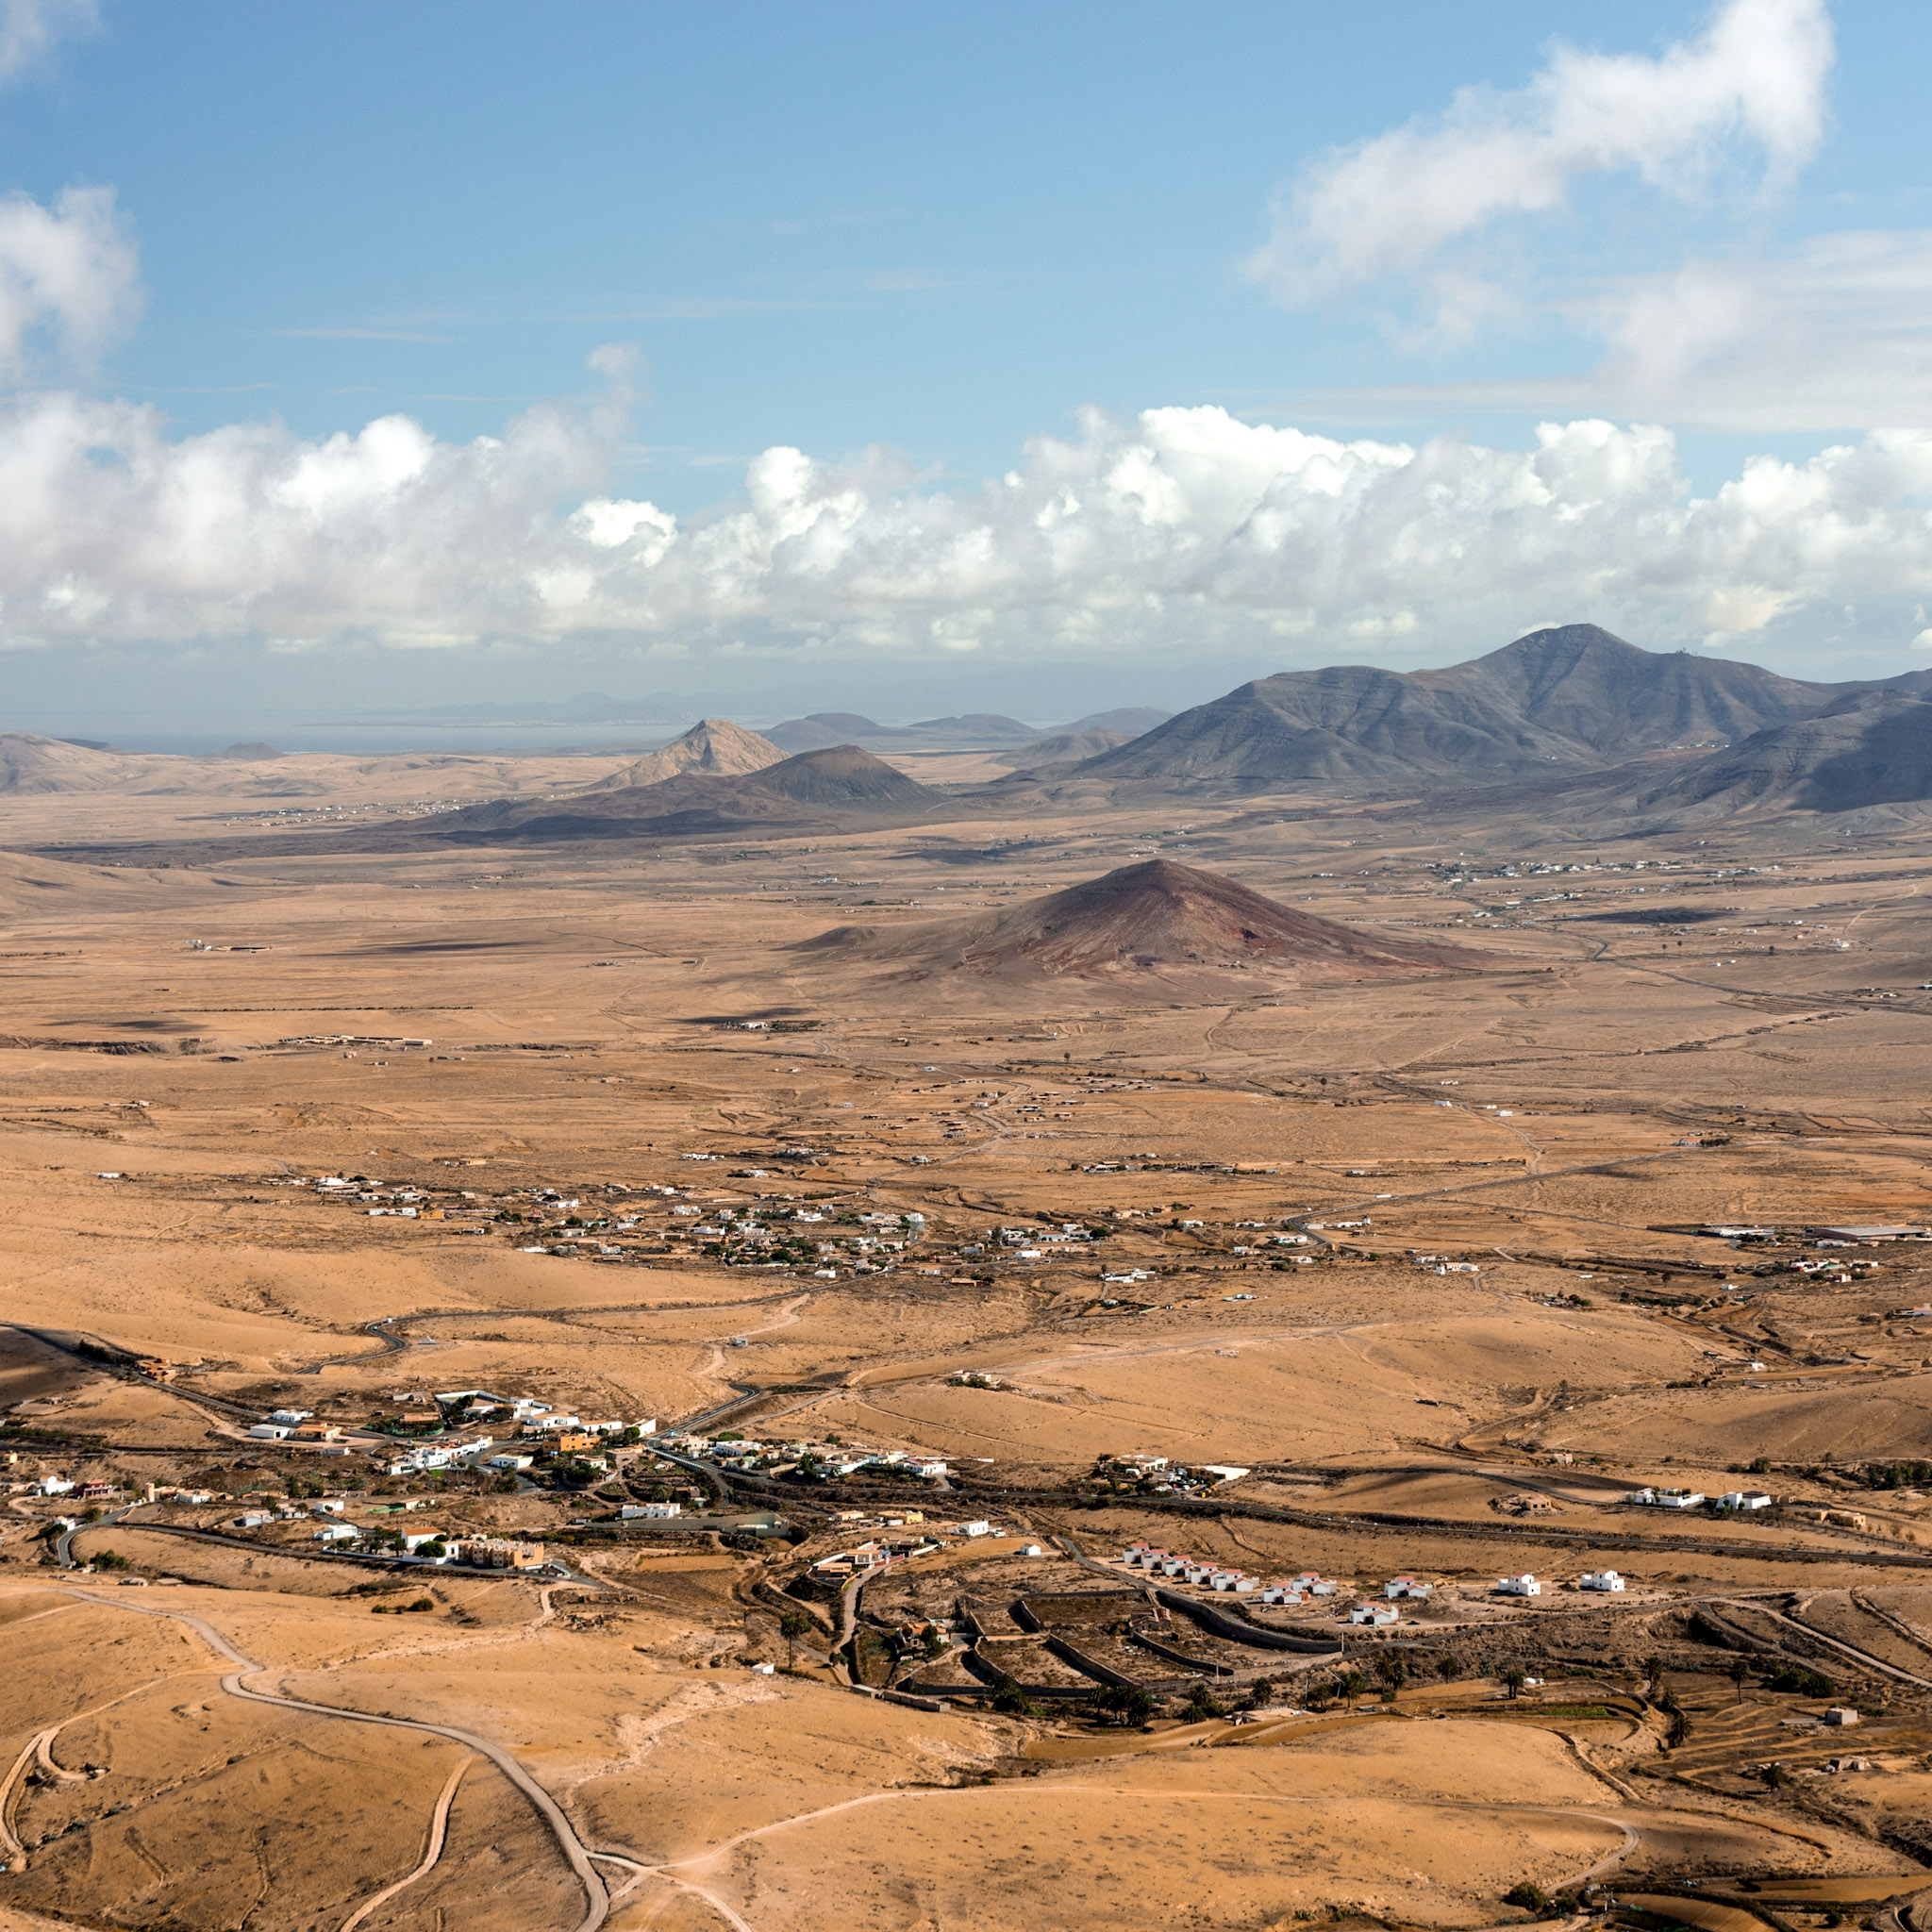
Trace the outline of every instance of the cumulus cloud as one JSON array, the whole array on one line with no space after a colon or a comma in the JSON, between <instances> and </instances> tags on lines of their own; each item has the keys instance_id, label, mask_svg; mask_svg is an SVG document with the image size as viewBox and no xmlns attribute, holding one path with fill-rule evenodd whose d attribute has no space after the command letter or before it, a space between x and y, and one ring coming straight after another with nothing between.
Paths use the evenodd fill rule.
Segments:
<instances>
[{"instance_id":1,"label":"cumulus cloud","mask_svg":"<svg viewBox=\"0 0 1932 1932\"><path fill-rule=\"evenodd\" d=\"M290 648L350 640L404 647L629 641L640 650L814 649L926 655L1052 647L1067 655L1320 634L1370 647L1483 625L1506 628L1527 608L1629 614L1646 636L1746 635L1777 618L1860 598L1932 595L1932 435L1888 431L1796 463L1758 458L1710 497L1692 496L1667 430L1591 420L1543 426L1528 449L1338 441L1240 421L1214 408L1151 409L1128 425L1091 415L1078 438L1037 440L1017 470L971 492L930 491L883 454L838 465L775 447L750 463L740 499L693 523L600 488L623 444L621 408L538 409L493 438L449 445L403 416L317 441L257 425L171 441L152 412L125 404L42 393L0 413L0 640L13 646L236 641Z\"/></svg>"},{"instance_id":2,"label":"cumulus cloud","mask_svg":"<svg viewBox=\"0 0 1932 1932\"><path fill-rule=\"evenodd\" d=\"M1276 202L1269 240L1248 261L1249 272L1289 305L1307 304L1387 276L1421 272L1449 248L1506 217L1544 213L1562 206L1574 184L1589 176L1625 172L1675 195L1696 192L1742 147L1761 155L1768 179L1785 179L1813 153L1821 137L1833 40L1824 0L1725 0L1702 38L1672 46L1657 58L1588 53L1558 44L1528 84L1518 91L1466 88L1439 121L1408 125L1324 156L1306 167ZM1468 277L1450 272L1445 300L1468 301Z\"/></svg>"},{"instance_id":3,"label":"cumulus cloud","mask_svg":"<svg viewBox=\"0 0 1932 1932\"><path fill-rule=\"evenodd\" d=\"M16 380L31 368L49 362L86 365L131 325L142 306L138 257L121 223L112 190L68 188L50 209L21 192L0 198L0 379Z\"/></svg>"}]
</instances>

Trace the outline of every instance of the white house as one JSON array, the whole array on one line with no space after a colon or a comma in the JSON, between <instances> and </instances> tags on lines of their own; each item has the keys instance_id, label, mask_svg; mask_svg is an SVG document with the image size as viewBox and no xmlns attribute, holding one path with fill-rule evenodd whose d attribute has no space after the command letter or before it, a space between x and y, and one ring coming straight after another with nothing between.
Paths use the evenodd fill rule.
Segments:
<instances>
[{"instance_id":1,"label":"white house","mask_svg":"<svg viewBox=\"0 0 1932 1932\"><path fill-rule=\"evenodd\" d=\"M249 1431L250 1438L273 1441L285 1441L293 1433L294 1424L265 1422L252 1425Z\"/></svg>"},{"instance_id":2,"label":"white house","mask_svg":"<svg viewBox=\"0 0 1932 1932\"><path fill-rule=\"evenodd\" d=\"M1398 1621L1398 1611L1386 1604L1364 1603L1354 1607L1349 1614L1349 1620L1352 1624L1381 1627L1395 1624Z\"/></svg>"},{"instance_id":3,"label":"white house","mask_svg":"<svg viewBox=\"0 0 1932 1932\"><path fill-rule=\"evenodd\" d=\"M405 1532L402 1537L403 1547L407 1553L414 1555L425 1545L430 1543L443 1543L446 1540L441 1532L433 1529L415 1532Z\"/></svg>"},{"instance_id":4,"label":"white house","mask_svg":"<svg viewBox=\"0 0 1932 1932\"><path fill-rule=\"evenodd\" d=\"M1625 1580L1612 1568L1596 1573L1587 1573L1580 1578L1579 1587L1587 1591L1616 1593L1625 1591Z\"/></svg>"},{"instance_id":5,"label":"white house","mask_svg":"<svg viewBox=\"0 0 1932 1932\"><path fill-rule=\"evenodd\" d=\"M984 1536L990 1533L991 1525L989 1521L981 1519L958 1524L956 1527L956 1533L964 1537L973 1538Z\"/></svg>"},{"instance_id":6,"label":"white house","mask_svg":"<svg viewBox=\"0 0 1932 1932\"><path fill-rule=\"evenodd\" d=\"M331 1523L315 1529L314 1540L320 1543L328 1544L355 1540L364 1533L355 1525L347 1523Z\"/></svg>"},{"instance_id":7,"label":"white house","mask_svg":"<svg viewBox=\"0 0 1932 1932\"><path fill-rule=\"evenodd\" d=\"M1425 1600L1432 1594L1432 1586L1419 1582L1409 1575L1400 1575L1389 1581L1385 1587L1385 1597L1390 1600Z\"/></svg>"},{"instance_id":8,"label":"white house","mask_svg":"<svg viewBox=\"0 0 1932 1932\"><path fill-rule=\"evenodd\" d=\"M621 1520L671 1520L681 1515L681 1505L675 1502L649 1502L641 1505L626 1504L621 1507Z\"/></svg>"},{"instance_id":9,"label":"white house","mask_svg":"<svg viewBox=\"0 0 1932 1932\"><path fill-rule=\"evenodd\" d=\"M76 1488L75 1481L57 1475L50 1475L42 1478L31 1486L32 1491L43 1496L53 1496L70 1493Z\"/></svg>"},{"instance_id":10,"label":"white house","mask_svg":"<svg viewBox=\"0 0 1932 1932\"><path fill-rule=\"evenodd\" d=\"M1302 1591L1292 1587L1280 1584L1272 1584L1263 1589L1260 1594L1260 1602L1269 1605L1298 1605L1305 1600Z\"/></svg>"},{"instance_id":11,"label":"white house","mask_svg":"<svg viewBox=\"0 0 1932 1932\"><path fill-rule=\"evenodd\" d=\"M1718 1507L1728 1511L1753 1511L1767 1508L1772 1506L1773 1499L1770 1495L1760 1492L1730 1491L1720 1497Z\"/></svg>"},{"instance_id":12,"label":"white house","mask_svg":"<svg viewBox=\"0 0 1932 1932\"><path fill-rule=\"evenodd\" d=\"M509 1472L526 1470L533 1465L534 1457L528 1454L501 1453L489 1457L487 1466L491 1469Z\"/></svg>"},{"instance_id":13,"label":"white house","mask_svg":"<svg viewBox=\"0 0 1932 1932\"><path fill-rule=\"evenodd\" d=\"M1525 1573L1518 1575L1498 1579L1495 1588L1499 1593L1528 1597L1541 1596L1542 1587L1533 1574Z\"/></svg>"}]
</instances>

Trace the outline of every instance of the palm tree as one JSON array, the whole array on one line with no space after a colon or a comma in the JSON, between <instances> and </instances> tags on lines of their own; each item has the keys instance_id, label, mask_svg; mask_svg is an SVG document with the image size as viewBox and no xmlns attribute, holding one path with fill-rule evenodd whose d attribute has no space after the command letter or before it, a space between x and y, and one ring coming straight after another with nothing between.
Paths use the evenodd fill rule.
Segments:
<instances>
[{"instance_id":1,"label":"palm tree","mask_svg":"<svg viewBox=\"0 0 1932 1932\"><path fill-rule=\"evenodd\" d=\"M1520 1666L1513 1666L1503 1674L1503 1681L1507 1687L1508 1699L1514 1701L1527 1681L1527 1672Z\"/></svg>"},{"instance_id":2,"label":"palm tree","mask_svg":"<svg viewBox=\"0 0 1932 1932\"><path fill-rule=\"evenodd\" d=\"M1356 1699L1366 1687L1366 1679L1359 1670L1351 1668L1341 1674L1341 1681L1348 1707L1352 1712Z\"/></svg>"},{"instance_id":3,"label":"palm tree","mask_svg":"<svg viewBox=\"0 0 1932 1932\"><path fill-rule=\"evenodd\" d=\"M787 1612L781 1619L779 1628L788 1645L788 1669L795 1668L797 1645L799 1639L808 1634L811 1627L811 1620L801 1611Z\"/></svg>"},{"instance_id":4,"label":"palm tree","mask_svg":"<svg viewBox=\"0 0 1932 1932\"><path fill-rule=\"evenodd\" d=\"M1742 1657L1739 1657L1732 1662L1727 1673L1737 1689L1737 1703L1741 1704L1743 1688L1749 1676L1749 1665Z\"/></svg>"}]
</instances>

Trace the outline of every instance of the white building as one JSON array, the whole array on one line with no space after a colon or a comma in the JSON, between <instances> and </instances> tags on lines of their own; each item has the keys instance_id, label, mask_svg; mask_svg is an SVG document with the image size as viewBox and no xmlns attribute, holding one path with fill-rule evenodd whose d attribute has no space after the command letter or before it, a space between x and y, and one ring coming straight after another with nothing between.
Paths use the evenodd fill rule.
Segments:
<instances>
[{"instance_id":1,"label":"white building","mask_svg":"<svg viewBox=\"0 0 1932 1932\"><path fill-rule=\"evenodd\" d=\"M1409 1575L1400 1575L1389 1581L1385 1587L1385 1597L1390 1600L1425 1600L1432 1594L1432 1586L1419 1582Z\"/></svg>"},{"instance_id":2,"label":"white building","mask_svg":"<svg viewBox=\"0 0 1932 1932\"><path fill-rule=\"evenodd\" d=\"M1579 1587L1587 1591L1616 1593L1625 1591L1625 1580L1613 1568L1596 1573L1587 1573L1580 1578Z\"/></svg>"},{"instance_id":3,"label":"white building","mask_svg":"<svg viewBox=\"0 0 1932 1932\"><path fill-rule=\"evenodd\" d=\"M1728 1511L1754 1511L1771 1507L1773 1501L1770 1495L1759 1492L1730 1491L1720 1497L1718 1507Z\"/></svg>"},{"instance_id":4,"label":"white building","mask_svg":"<svg viewBox=\"0 0 1932 1932\"><path fill-rule=\"evenodd\" d=\"M1398 1621L1398 1611L1386 1604L1364 1603L1354 1607L1349 1614L1349 1620L1352 1624L1380 1627L1395 1624Z\"/></svg>"},{"instance_id":5,"label":"white building","mask_svg":"<svg viewBox=\"0 0 1932 1932\"><path fill-rule=\"evenodd\" d=\"M1527 1597L1536 1597L1541 1594L1541 1586L1533 1574L1525 1573L1518 1575L1498 1579L1495 1587L1498 1593Z\"/></svg>"},{"instance_id":6,"label":"white building","mask_svg":"<svg viewBox=\"0 0 1932 1932\"><path fill-rule=\"evenodd\" d=\"M252 1425L248 1433L254 1439L273 1441L285 1441L293 1433L294 1424L270 1422L264 1422Z\"/></svg>"},{"instance_id":7,"label":"white building","mask_svg":"<svg viewBox=\"0 0 1932 1932\"><path fill-rule=\"evenodd\" d=\"M628 1504L622 1507L620 1520L669 1520L680 1517L682 1506L675 1502L649 1502L641 1505Z\"/></svg>"},{"instance_id":8,"label":"white building","mask_svg":"<svg viewBox=\"0 0 1932 1932\"><path fill-rule=\"evenodd\" d=\"M317 1528L314 1533L314 1540L320 1543L328 1544L356 1540L364 1533L355 1525L345 1523L331 1523Z\"/></svg>"}]
</instances>

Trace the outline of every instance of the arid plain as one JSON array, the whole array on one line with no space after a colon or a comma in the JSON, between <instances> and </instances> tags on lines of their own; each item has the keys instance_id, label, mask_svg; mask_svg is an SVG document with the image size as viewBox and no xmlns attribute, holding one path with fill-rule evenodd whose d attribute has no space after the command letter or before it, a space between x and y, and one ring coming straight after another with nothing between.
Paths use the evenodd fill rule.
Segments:
<instances>
[{"instance_id":1,"label":"arid plain","mask_svg":"<svg viewBox=\"0 0 1932 1932\"><path fill-rule=\"evenodd\" d=\"M1338 795L1315 785L1190 797L993 783L956 756L897 758L938 803L751 832L447 841L426 835L457 806L590 796L624 759L164 761L0 793L0 1169L7 1189L0 1443L12 1491L0 1546L0 1926L638 1928L1256 1926L1312 1920L1472 1927L1602 1905L1724 1932L1880 1916L1906 1927L1932 1876L1932 1253L1911 1235L1932 1220L1932 819L1767 810L1647 831L1616 814ZM1196 1559L1157 1580L1136 1544Z\"/></svg>"}]
</instances>

